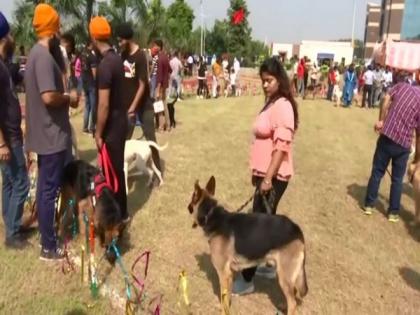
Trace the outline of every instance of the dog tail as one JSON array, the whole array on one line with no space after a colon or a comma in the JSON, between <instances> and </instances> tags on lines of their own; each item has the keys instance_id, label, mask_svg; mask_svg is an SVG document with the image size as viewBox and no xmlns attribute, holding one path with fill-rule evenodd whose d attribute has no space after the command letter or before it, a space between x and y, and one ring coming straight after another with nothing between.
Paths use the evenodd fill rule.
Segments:
<instances>
[{"instance_id":1,"label":"dog tail","mask_svg":"<svg viewBox=\"0 0 420 315\"><path fill-rule=\"evenodd\" d=\"M303 260L300 271L296 280L296 288L299 294L300 298L303 298L308 292L308 288L306 274L305 267L306 253L304 250L304 255Z\"/></svg>"},{"instance_id":2,"label":"dog tail","mask_svg":"<svg viewBox=\"0 0 420 315\"><path fill-rule=\"evenodd\" d=\"M164 150L168 147L168 143L164 144L166 145L161 146L157 145L158 144L153 141L147 141L149 145L149 146L153 147L159 151L163 151Z\"/></svg>"}]
</instances>

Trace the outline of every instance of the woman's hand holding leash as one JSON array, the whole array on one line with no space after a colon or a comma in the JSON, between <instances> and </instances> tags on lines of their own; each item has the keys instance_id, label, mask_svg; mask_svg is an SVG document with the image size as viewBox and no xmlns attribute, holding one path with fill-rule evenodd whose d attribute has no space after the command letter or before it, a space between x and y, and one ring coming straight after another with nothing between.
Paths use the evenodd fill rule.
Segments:
<instances>
[{"instance_id":1,"label":"woman's hand holding leash","mask_svg":"<svg viewBox=\"0 0 420 315\"><path fill-rule=\"evenodd\" d=\"M264 179L261 183L259 189L260 189L260 193L264 195L268 193L268 192L272 190L272 181L264 178Z\"/></svg>"},{"instance_id":2,"label":"woman's hand holding leash","mask_svg":"<svg viewBox=\"0 0 420 315\"><path fill-rule=\"evenodd\" d=\"M98 151L100 151L102 148L103 144L103 140L101 136L97 133L95 133L95 140Z\"/></svg>"}]
</instances>

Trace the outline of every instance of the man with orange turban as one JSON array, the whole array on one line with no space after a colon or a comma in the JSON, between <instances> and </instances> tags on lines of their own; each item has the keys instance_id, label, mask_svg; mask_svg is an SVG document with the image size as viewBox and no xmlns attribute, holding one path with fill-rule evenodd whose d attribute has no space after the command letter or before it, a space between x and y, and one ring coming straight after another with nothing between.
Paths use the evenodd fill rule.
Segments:
<instances>
[{"instance_id":1,"label":"man with orange turban","mask_svg":"<svg viewBox=\"0 0 420 315\"><path fill-rule=\"evenodd\" d=\"M38 39L37 43L32 47L27 60L25 76L26 100L26 149L38 154L38 180L36 198L37 202L39 227L41 235L41 250L40 259L50 261L64 259L64 253L59 247L54 229L55 202L61 182L61 176L71 143L71 130L69 118L69 106L77 107L78 103L77 93L66 94L63 84L63 59L57 35L59 31L60 18L55 9L47 4L38 4L35 9L33 21L33 26Z\"/></svg>"},{"instance_id":2,"label":"man with orange turban","mask_svg":"<svg viewBox=\"0 0 420 315\"><path fill-rule=\"evenodd\" d=\"M111 36L111 28L107 20L103 17L97 16L90 21L89 30L93 45L102 57L97 69L98 102L95 138L98 150L101 150L105 143L118 180L118 190L115 196L121 210L123 220L128 223L129 217L127 210L127 201L124 170L124 156L125 142L128 126L128 122L127 117L129 104L123 96L125 92L123 87L124 81L124 68L122 60L110 45L109 40Z\"/></svg>"}]
</instances>

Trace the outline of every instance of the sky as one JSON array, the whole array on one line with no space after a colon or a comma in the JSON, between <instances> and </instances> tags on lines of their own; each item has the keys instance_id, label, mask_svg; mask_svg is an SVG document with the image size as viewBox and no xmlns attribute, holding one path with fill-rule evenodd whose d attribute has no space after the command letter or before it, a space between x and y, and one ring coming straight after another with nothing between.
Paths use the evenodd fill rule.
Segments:
<instances>
[{"instance_id":1,"label":"sky","mask_svg":"<svg viewBox=\"0 0 420 315\"><path fill-rule=\"evenodd\" d=\"M356 2L355 38L363 40L366 14L366 3L379 3L381 0L247 0L248 10L250 11L249 22L252 29L252 34L254 38L270 43L274 42L283 43L297 43L303 40L332 40L352 37L353 3ZM226 17L229 0L203 0L206 27L210 28L213 24L215 19L222 19ZM16 0L0 0L0 9L10 21ZM200 0L184 0L193 8L196 19L194 25L200 25ZM165 6L169 5L174 0L162 0Z\"/></svg>"}]
</instances>

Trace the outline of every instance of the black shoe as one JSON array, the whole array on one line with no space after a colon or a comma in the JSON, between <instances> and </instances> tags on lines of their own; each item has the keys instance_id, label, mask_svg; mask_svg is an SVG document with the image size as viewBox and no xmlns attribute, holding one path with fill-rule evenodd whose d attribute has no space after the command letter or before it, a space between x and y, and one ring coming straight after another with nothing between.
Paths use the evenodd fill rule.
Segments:
<instances>
[{"instance_id":1,"label":"black shoe","mask_svg":"<svg viewBox=\"0 0 420 315\"><path fill-rule=\"evenodd\" d=\"M18 250L22 250L30 246L30 243L27 241L18 236L14 236L6 239L5 244L6 248Z\"/></svg>"},{"instance_id":2,"label":"black shoe","mask_svg":"<svg viewBox=\"0 0 420 315\"><path fill-rule=\"evenodd\" d=\"M60 261L64 259L65 257L63 249L57 248L54 250L47 250L42 248L41 251L39 259L46 261Z\"/></svg>"}]
</instances>

